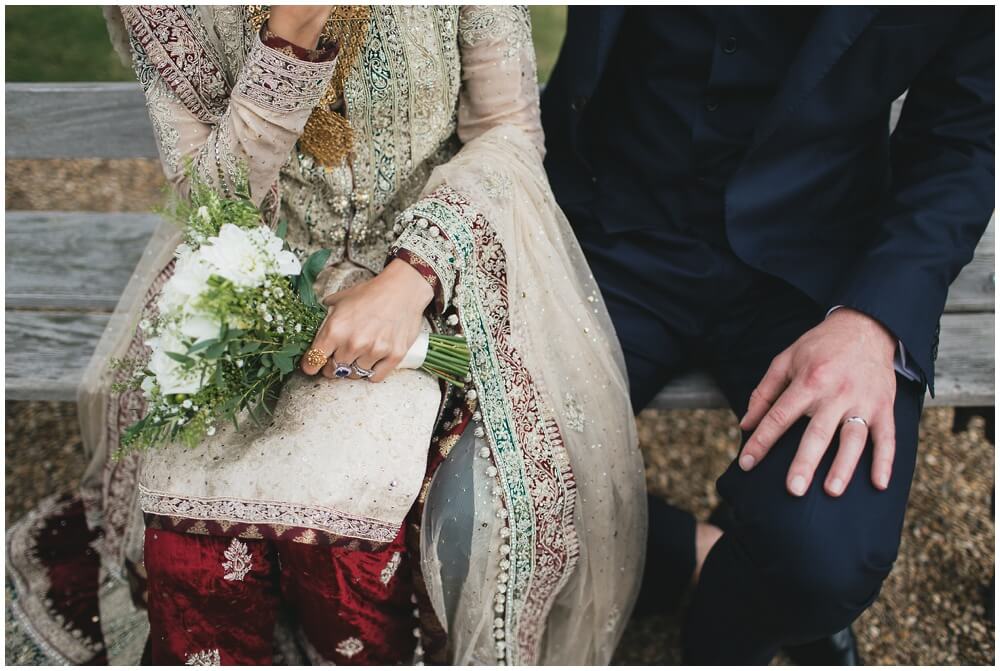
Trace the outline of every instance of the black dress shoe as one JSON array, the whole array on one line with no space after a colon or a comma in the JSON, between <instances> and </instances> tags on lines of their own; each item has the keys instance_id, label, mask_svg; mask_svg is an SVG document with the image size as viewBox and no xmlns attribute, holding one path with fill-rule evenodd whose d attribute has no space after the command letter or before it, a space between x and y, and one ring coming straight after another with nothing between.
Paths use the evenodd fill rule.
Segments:
<instances>
[{"instance_id":1,"label":"black dress shoe","mask_svg":"<svg viewBox=\"0 0 1000 671\"><path fill-rule=\"evenodd\" d=\"M863 665L851 626L821 639L803 644L784 647L784 651L794 664L804 666L838 666ZM724 502L720 502L709 517L708 522L719 528L725 533L730 531L736 523L735 516L730 506Z\"/></svg>"},{"instance_id":2,"label":"black dress shoe","mask_svg":"<svg viewBox=\"0 0 1000 671\"><path fill-rule=\"evenodd\" d=\"M813 642L792 646L785 646L784 651L794 664L804 666L842 666L863 665L858 649L857 643L851 625L833 634Z\"/></svg>"}]
</instances>

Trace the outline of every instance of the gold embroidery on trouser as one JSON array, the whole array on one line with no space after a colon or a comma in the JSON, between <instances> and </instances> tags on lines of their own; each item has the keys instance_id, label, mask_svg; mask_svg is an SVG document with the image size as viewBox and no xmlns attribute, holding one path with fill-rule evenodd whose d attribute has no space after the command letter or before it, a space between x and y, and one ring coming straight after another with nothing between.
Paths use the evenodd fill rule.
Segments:
<instances>
[{"instance_id":1,"label":"gold embroidery on trouser","mask_svg":"<svg viewBox=\"0 0 1000 671\"><path fill-rule=\"evenodd\" d=\"M355 6L346 5L333 7L322 32L321 41L337 40L339 47L336 65L329 86L308 119L299 141L301 149L312 156L317 163L329 168L340 164L349 156L353 145L354 132L346 116L331 109L341 101L343 85L351 67L363 48L369 28L369 8L363 5ZM259 31L270 14L269 6L248 6L249 21L255 31Z\"/></svg>"}]
</instances>

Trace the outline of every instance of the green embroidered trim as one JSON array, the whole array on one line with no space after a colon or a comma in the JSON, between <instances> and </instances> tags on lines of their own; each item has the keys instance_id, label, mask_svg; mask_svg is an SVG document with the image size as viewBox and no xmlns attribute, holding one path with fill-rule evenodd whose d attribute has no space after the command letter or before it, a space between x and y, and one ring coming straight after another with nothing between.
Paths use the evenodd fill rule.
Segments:
<instances>
[{"instance_id":1,"label":"green embroidered trim","mask_svg":"<svg viewBox=\"0 0 1000 671\"><path fill-rule=\"evenodd\" d=\"M579 548L574 525L575 484L557 423L539 407L538 391L513 347L501 341L509 331L504 254L491 229L460 195L445 186L410 208L415 217L441 229L454 246L456 275L455 300L473 359L472 376L502 495L509 514L509 536L503 541L510 547L507 590L504 605L504 640L498 642L497 657L509 664L536 664L548 610L576 563ZM540 510L532 497L532 489L539 492L558 492L558 497L539 495ZM510 371L519 371L510 381Z\"/></svg>"}]
</instances>

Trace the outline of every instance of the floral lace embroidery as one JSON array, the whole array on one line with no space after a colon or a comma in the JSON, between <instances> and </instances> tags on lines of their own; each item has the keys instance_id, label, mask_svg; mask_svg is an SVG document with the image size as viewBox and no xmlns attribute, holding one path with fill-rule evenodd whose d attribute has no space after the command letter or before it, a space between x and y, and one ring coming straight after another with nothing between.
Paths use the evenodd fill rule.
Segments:
<instances>
[{"instance_id":1,"label":"floral lace embroidery","mask_svg":"<svg viewBox=\"0 0 1000 671\"><path fill-rule=\"evenodd\" d=\"M210 649L197 652L187 655L185 665L194 666L221 666L221 659L219 649Z\"/></svg>"},{"instance_id":2,"label":"floral lace embroidery","mask_svg":"<svg viewBox=\"0 0 1000 671\"><path fill-rule=\"evenodd\" d=\"M39 554L39 537L44 532L47 522L61 516L72 504L72 499L65 495L54 495L45 499L7 530L7 574L13 584L17 597L8 601L10 613L29 637L51 660L63 665L80 665L92 663L95 655L105 648L102 643L76 628L72 619L66 619L50 598L50 570Z\"/></svg>"},{"instance_id":3,"label":"floral lace embroidery","mask_svg":"<svg viewBox=\"0 0 1000 671\"><path fill-rule=\"evenodd\" d=\"M566 422L567 426L577 432L583 432L585 428L585 416L580 407L579 403L573 394L567 393L564 399L564 403Z\"/></svg>"},{"instance_id":4,"label":"floral lace embroidery","mask_svg":"<svg viewBox=\"0 0 1000 671\"><path fill-rule=\"evenodd\" d=\"M432 220L428 218L421 201L401 215L398 220L400 226L406 226L390 253L394 255L403 249L418 257L433 270L438 279L438 283L435 289L439 289L441 296L439 312L443 312L450 305L456 276L454 247L440 227Z\"/></svg>"},{"instance_id":5,"label":"floral lace embroidery","mask_svg":"<svg viewBox=\"0 0 1000 671\"><path fill-rule=\"evenodd\" d=\"M336 648L336 652L349 659L361 652L364 648L362 641L355 637L351 637L339 642Z\"/></svg>"},{"instance_id":6,"label":"floral lace embroidery","mask_svg":"<svg viewBox=\"0 0 1000 671\"><path fill-rule=\"evenodd\" d=\"M312 109L326 90L335 66L335 60L314 63L300 60L265 46L258 37L254 42L234 87L234 93L264 108L278 112L292 112Z\"/></svg>"},{"instance_id":7,"label":"floral lace embroidery","mask_svg":"<svg viewBox=\"0 0 1000 671\"><path fill-rule=\"evenodd\" d=\"M138 484L139 505L145 513L195 520L225 520L247 522L263 525L318 529L338 536L385 543L392 541L398 533L398 528L376 520L349 516L337 511L316 506L305 506L288 503L217 498L211 499L179 498L153 491ZM250 537L244 532L243 537Z\"/></svg>"},{"instance_id":8,"label":"floral lace embroidery","mask_svg":"<svg viewBox=\"0 0 1000 671\"><path fill-rule=\"evenodd\" d=\"M380 576L380 580L383 585L387 585L395 575L401 563L402 556L400 552L394 552L390 559L382 570Z\"/></svg>"},{"instance_id":9,"label":"floral lace embroidery","mask_svg":"<svg viewBox=\"0 0 1000 671\"><path fill-rule=\"evenodd\" d=\"M81 493L89 523L102 528L102 536L98 543L106 566L119 578L123 579L129 533L141 533L141 526L130 529L136 513L136 495L139 455L134 454L118 460L108 459L105 465L101 488L82 488ZM107 405L105 442L112 451L119 445L121 432L141 417L145 410L145 399L138 389L110 395ZM144 305L140 321L155 318L156 310L155 304L162 287L172 275L175 263L172 259L151 284L144 297ZM125 358L138 358L146 352L141 328L136 328L125 354ZM119 370L113 374L112 383L125 381L127 371Z\"/></svg>"},{"instance_id":10,"label":"floral lace embroidery","mask_svg":"<svg viewBox=\"0 0 1000 671\"><path fill-rule=\"evenodd\" d=\"M241 542L238 538L233 538L230 544L224 553L225 560L222 564L222 568L226 572L224 576L224 580L231 581L243 581L245 577L252 567L252 557L245 543Z\"/></svg>"},{"instance_id":11,"label":"floral lace embroidery","mask_svg":"<svg viewBox=\"0 0 1000 671\"><path fill-rule=\"evenodd\" d=\"M517 58L531 37L530 14L527 7L522 5L506 6L469 6L463 7L458 36L462 47L474 47L489 39L501 38L507 43L503 54L504 59Z\"/></svg>"},{"instance_id":12,"label":"floral lace embroidery","mask_svg":"<svg viewBox=\"0 0 1000 671\"><path fill-rule=\"evenodd\" d=\"M184 8L176 6L122 6L121 11L133 37L142 47L150 62L188 110L203 122L212 123L224 112L228 104L226 94L228 88L218 59L196 36L191 20Z\"/></svg>"}]
</instances>

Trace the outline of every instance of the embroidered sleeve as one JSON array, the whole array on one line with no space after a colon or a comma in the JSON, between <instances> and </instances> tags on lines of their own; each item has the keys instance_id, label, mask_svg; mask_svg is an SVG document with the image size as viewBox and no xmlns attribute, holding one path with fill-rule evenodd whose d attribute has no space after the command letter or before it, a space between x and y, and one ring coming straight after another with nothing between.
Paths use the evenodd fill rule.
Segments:
<instances>
[{"instance_id":1,"label":"embroidered sleeve","mask_svg":"<svg viewBox=\"0 0 1000 671\"><path fill-rule=\"evenodd\" d=\"M541 125L535 54L532 38L530 14L526 6L491 5L487 6L463 6L460 11L458 34L461 55L462 83L458 114L458 134L463 144L500 125L513 125L528 134L540 154L544 154L544 138Z\"/></svg>"},{"instance_id":2,"label":"embroidered sleeve","mask_svg":"<svg viewBox=\"0 0 1000 671\"><path fill-rule=\"evenodd\" d=\"M456 283L455 257L453 245L439 225L435 223L435 213L431 202L424 200L419 202L399 215L395 229L400 234L390 251L390 259L397 258L405 261L417 270L428 282L434 290L433 310L438 314L443 314L449 307Z\"/></svg>"},{"instance_id":3,"label":"embroidered sleeve","mask_svg":"<svg viewBox=\"0 0 1000 671\"><path fill-rule=\"evenodd\" d=\"M332 60L337 55L338 47L336 42L321 44L315 49L306 49L286 40L269 30L266 23L262 29L261 39L265 46L300 60L314 63Z\"/></svg>"},{"instance_id":4,"label":"embroidered sleeve","mask_svg":"<svg viewBox=\"0 0 1000 671\"><path fill-rule=\"evenodd\" d=\"M524 132L541 156L544 151L544 140L541 127L534 53L529 12L525 6L464 6L460 11L458 38L461 53L462 79L458 116L458 133L461 141L466 144L497 126L510 125ZM447 236L440 218L447 215L443 201L429 196L419 201L398 217L395 230L399 235L389 256L407 261L427 278L435 292L434 308L441 314L448 310L454 292L458 291L454 248ZM483 191L489 193L503 185L491 183L490 170L484 170Z\"/></svg>"},{"instance_id":5,"label":"embroidered sleeve","mask_svg":"<svg viewBox=\"0 0 1000 671\"><path fill-rule=\"evenodd\" d=\"M309 62L265 45L258 36L255 40L235 84L233 94L266 109L276 112L306 112L302 125L328 87L336 61Z\"/></svg>"},{"instance_id":6,"label":"embroidered sleeve","mask_svg":"<svg viewBox=\"0 0 1000 671\"><path fill-rule=\"evenodd\" d=\"M220 70L219 57L195 29L196 16L177 6L125 6L121 10L129 30L134 69L147 97L147 106L167 179L181 195L188 189L188 164L200 180L217 185L227 195L244 175L248 179L252 196L272 216L280 199L278 188L279 172L291 153L312 111L324 93L336 65L336 47L328 59L311 63L265 44L258 33L230 91Z\"/></svg>"}]
</instances>

